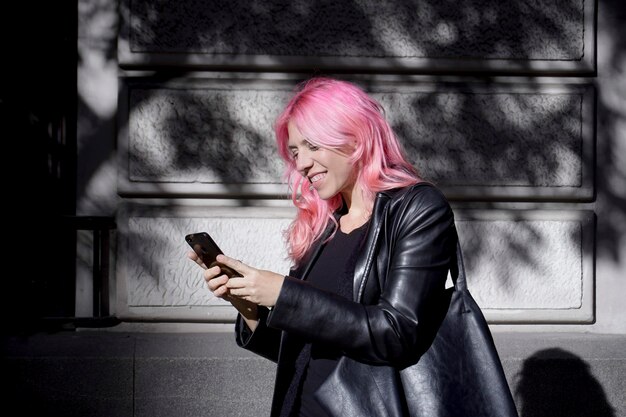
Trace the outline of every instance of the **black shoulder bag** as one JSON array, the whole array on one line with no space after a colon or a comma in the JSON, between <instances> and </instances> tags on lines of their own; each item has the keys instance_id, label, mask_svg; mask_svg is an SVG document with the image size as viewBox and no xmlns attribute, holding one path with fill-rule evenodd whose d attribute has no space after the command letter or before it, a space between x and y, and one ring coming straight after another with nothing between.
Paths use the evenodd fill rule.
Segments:
<instances>
[{"instance_id":1,"label":"black shoulder bag","mask_svg":"<svg viewBox=\"0 0 626 417\"><path fill-rule=\"evenodd\" d=\"M341 358L336 370L320 389L323 397L337 399L331 403L323 404L333 416L355 417L359 416L378 417L519 417L488 325L479 307L468 290L460 245L457 244L457 271L452 271L454 287L448 289L442 308L442 318L432 341L417 362L403 369L365 364L346 357Z\"/></svg>"}]
</instances>

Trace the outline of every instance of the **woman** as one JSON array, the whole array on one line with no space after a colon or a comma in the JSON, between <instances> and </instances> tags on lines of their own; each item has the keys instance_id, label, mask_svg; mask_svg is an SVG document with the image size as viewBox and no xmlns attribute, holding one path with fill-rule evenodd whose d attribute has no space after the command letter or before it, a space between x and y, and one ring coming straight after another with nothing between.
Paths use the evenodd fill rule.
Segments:
<instances>
[{"instance_id":1,"label":"woman","mask_svg":"<svg viewBox=\"0 0 626 417\"><path fill-rule=\"evenodd\" d=\"M238 271L243 277L228 279L217 265L204 271L204 277L212 293L231 302L240 313L236 326L237 344L278 363L271 416L331 416L329 405L341 400L323 385L336 374L342 356L375 366L402 367L415 361L430 335L429 311L444 291L448 271L455 263L456 233L452 211L444 196L434 187L421 181L413 167L407 162L379 104L352 83L326 78L314 78L302 84L277 120L275 128L279 152L285 163L297 215L286 234L294 267L287 276L254 268L226 256L218 257L219 262ZM399 384L393 379L382 381L372 372L350 383L358 384L365 398L374 396L380 384ZM403 409L405 400L398 385L394 398L381 398L387 408ZM191 251L190 258L201 263ZM344 404L344 410L350 410L350 404Z\"/></svg>"}]
</instances>

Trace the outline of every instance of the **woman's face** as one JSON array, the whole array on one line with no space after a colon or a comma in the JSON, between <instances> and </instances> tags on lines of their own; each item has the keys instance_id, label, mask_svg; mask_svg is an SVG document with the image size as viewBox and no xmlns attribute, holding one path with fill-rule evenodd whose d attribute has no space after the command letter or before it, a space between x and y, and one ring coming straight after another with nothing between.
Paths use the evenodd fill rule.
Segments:
<instances>
[{"instance_id":1,"label":"woman's face","mask_svg":"<svg viewBox=\"0 0 626 417\"><path fill-rule=\"evenodd\" d=\"M355 164L349 161L348 156L335 150L316 146L307 141L291 121L288 125L288 148L295 162L297 170L308 179L321 198L326 200L340 193L349 197L355 184L356 175Z\"/></svg>"}]
</instances>

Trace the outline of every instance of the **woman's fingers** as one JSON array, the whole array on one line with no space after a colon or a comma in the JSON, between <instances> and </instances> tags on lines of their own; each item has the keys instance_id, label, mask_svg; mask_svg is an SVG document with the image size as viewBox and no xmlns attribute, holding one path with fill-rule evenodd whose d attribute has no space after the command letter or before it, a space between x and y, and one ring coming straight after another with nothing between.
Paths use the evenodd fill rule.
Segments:
<instances>
[{"instance_id":1,"label":"woman's fingers","mask_svg":"<svg viewBox=\"0 0 626 417\"><path fill-rule=\"evenodd\" d=\"M223 285L229 289L229 294L254 303L259 305L268 306L273 306L276 302L284 280L284 276L268 271L255 269L244 265L248 272L243 274L243 277L232 277ZM233 268L238 267L234 263Z\"/></svg>"},{"instance_id":2,"label":"woman's fingers","mask_svg":"<svg viewBox=\"0 0 626 417\"><path fill-rule=\"evenodd\" d=\"M189 251L188 253L187 251L187 257L196 263L203 268L206 269L206 267L202 261L197 254L193 251Z\"/></svg>"},{"instance_id":3,"label":"woman's fingers","mask_svg":"<svg viewBox=\"0 0 626 417\"><path fill-rule=\"evenodd\" d=\"M206 269L203 274L203 276L207 284L208 289L217 297L225 297L229 291L225 284L228 282L228 276L224 275L218 266L214 266L214 267Z\"/></svg>"},{"instance_id":4,"label":"woman's fingers","mask_svg":"<svg viewBox=\"0 0 626 417\"><path fill-rule=\"evenodd\" d=\"M218 277L209 281L207 285L209 289L216 297L225 298L231 295L230 290L225 284L228 280L228 278L225 274Z\"/></svg>"},{"instance_id":5,"label":"woman's fingers","mask_svg":"<svg viewBox=\"0 0 626 417\"><path fill-rule=\"evenodd\" d=\"M283 282L285 277L270 271L260 270L247 265L240 261L224 255L218 255L216 260L218 264L204 270L204 278L207 283L208 288L212 291L215 296L230 300L234 297L240 300L244 300L258 305L271 306L275 304ZM226 267L234 270L241 275L229 278L226 274Z\"/></svg>"},{"instance_id":6,"label":"woman's fingers","mask_svg":"<svg viewBox=\"0 0 626 417\"><path fill-rule=\"evenodd\" d=\"M246 275L254 270L254 268L252 268L240 261L221 254L217 256L216 261L221 264L233 269L242 275Z\"/></svg>"},{"instance_id":7,"label":"woman's fingers","mask_svg":"<svg viewBox=\"0 0 626 417\"><path fill-rule=\"evenodd\" d=\"M204 278L207 283L209 283L218 277L218 276L223 275L225 276L222 272L219 266L214 266L212 267L204 270L203 275Z\"/></svg>"}]
</instances>

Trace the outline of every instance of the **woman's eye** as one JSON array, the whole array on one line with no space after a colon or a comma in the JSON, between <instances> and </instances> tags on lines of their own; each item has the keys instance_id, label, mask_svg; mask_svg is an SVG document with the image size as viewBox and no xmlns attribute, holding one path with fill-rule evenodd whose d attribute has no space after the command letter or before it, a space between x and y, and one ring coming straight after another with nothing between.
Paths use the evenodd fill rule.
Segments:
<instances>
[{"instance_id":1,"label":"woman's eye","mask_svg":"<svg viewBox=\"0 0 626 417\"><path fill-rule=\"evenodd\" d=\"M307 145L309 149L309 150L314 151L318 150L319 148L319 147L310 143L307 143Z\"/></svg>"}]
</instances>

